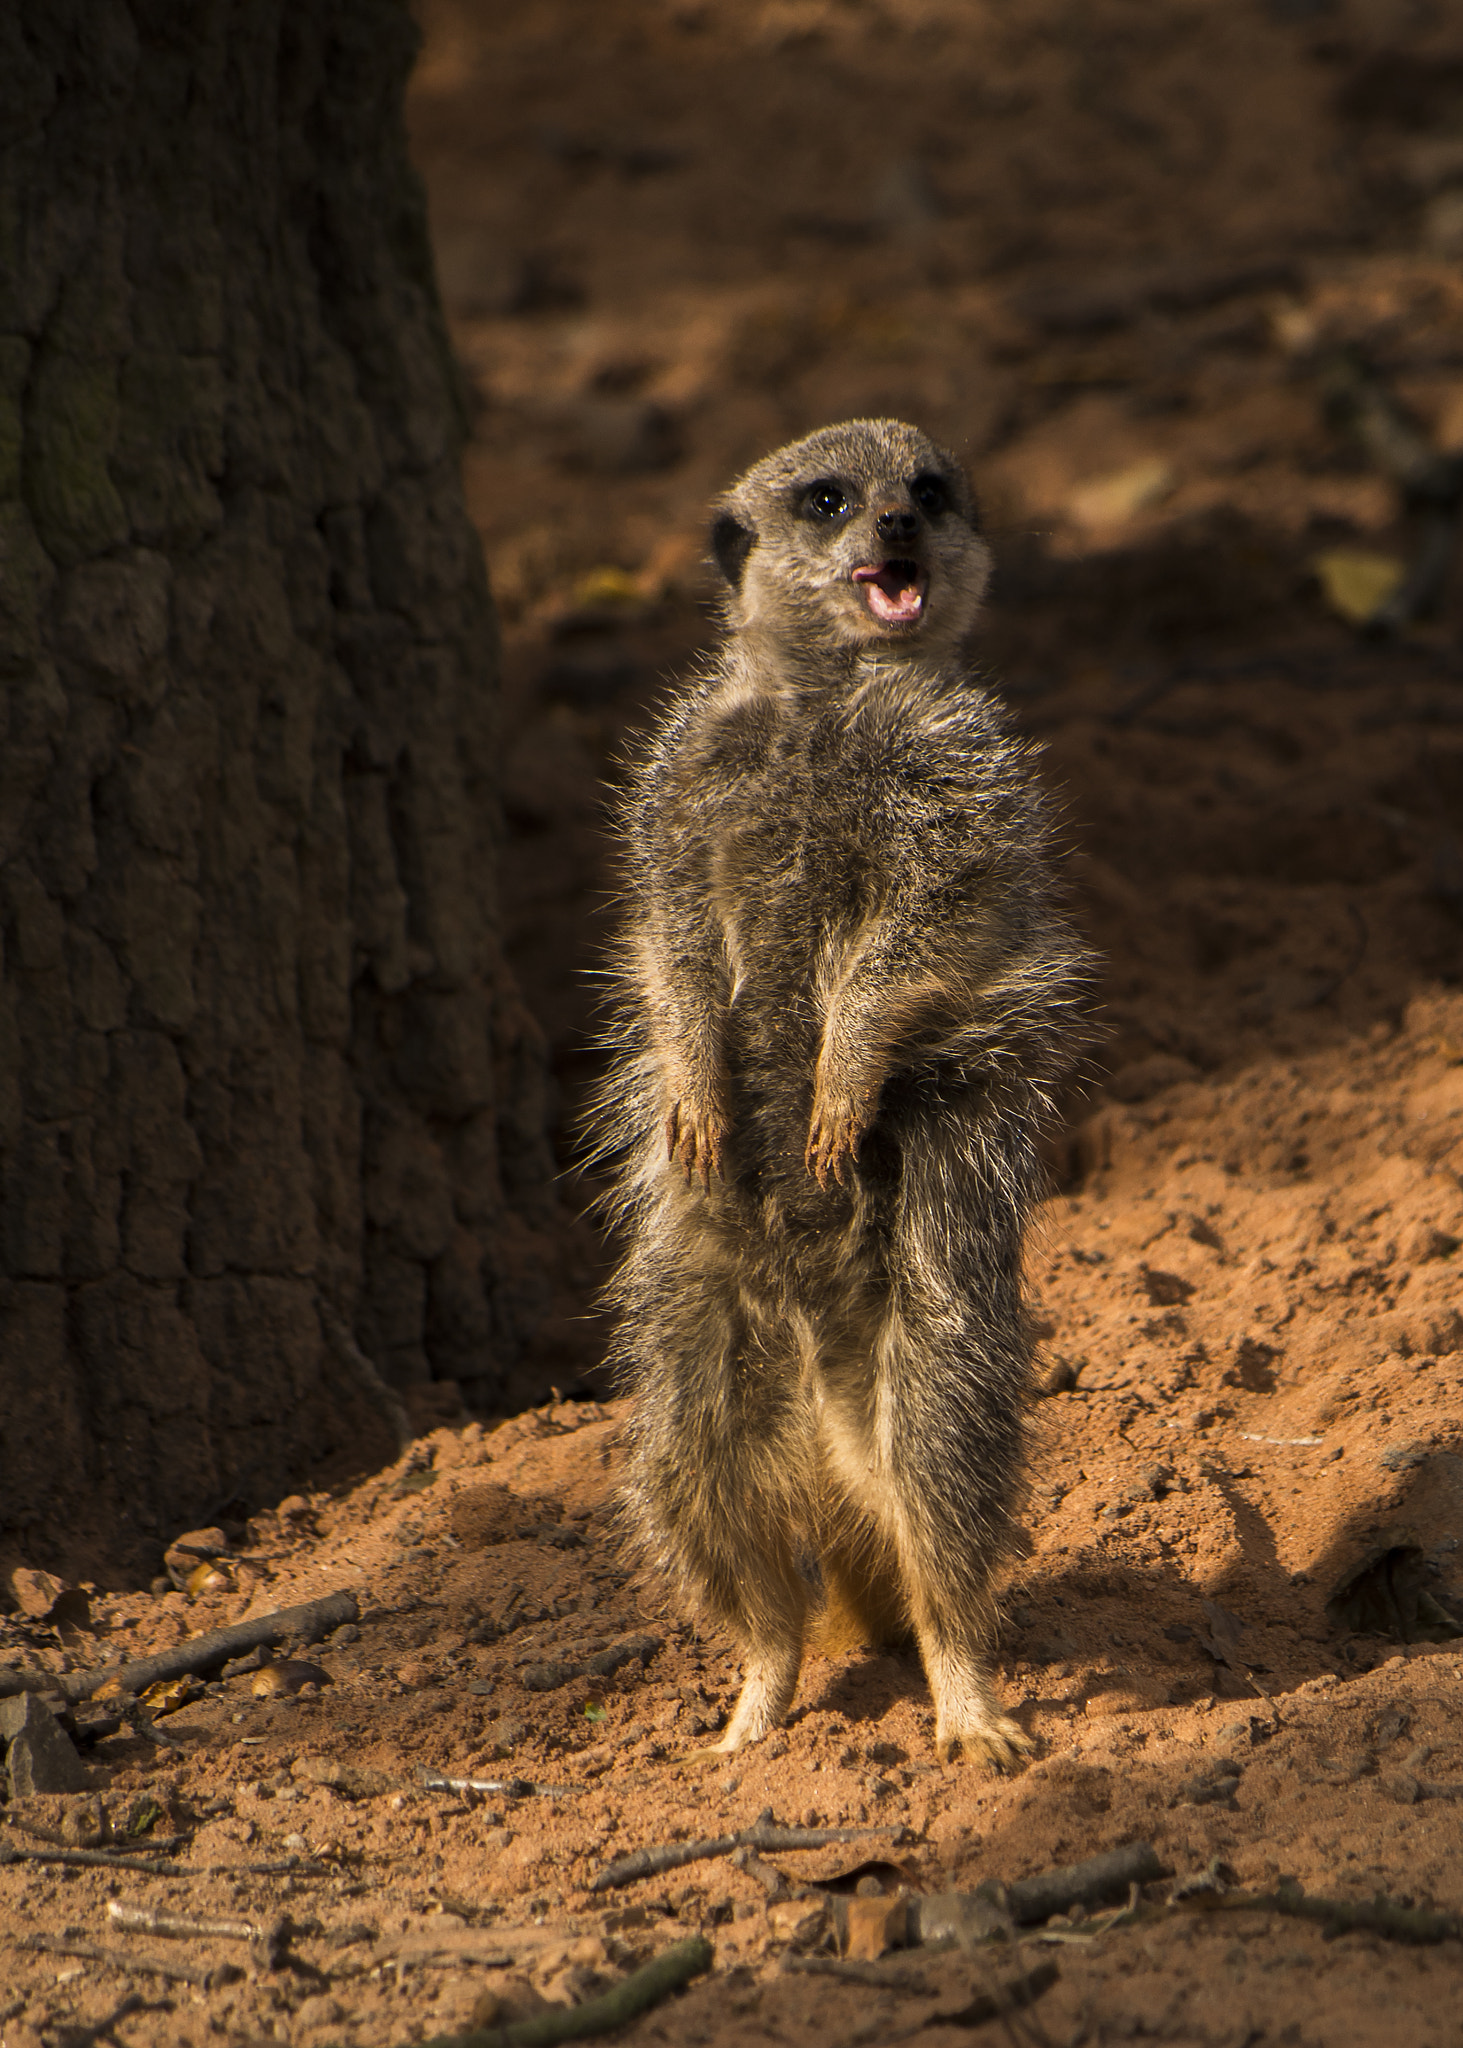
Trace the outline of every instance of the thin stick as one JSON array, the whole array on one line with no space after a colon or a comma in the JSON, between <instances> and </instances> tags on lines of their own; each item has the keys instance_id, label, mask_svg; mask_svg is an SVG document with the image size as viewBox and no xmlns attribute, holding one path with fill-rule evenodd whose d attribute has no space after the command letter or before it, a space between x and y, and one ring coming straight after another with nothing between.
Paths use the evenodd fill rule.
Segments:
<instances>
[{"instance_id":1,"label":"thin stick","mask_svg":"<svg viewBox=\"0 0 1463 2048\"><path fill-rule=\"evenodd\" d=\"M182 1938L222 1938L260 1941L269 1938L271 1929L263 1922L230 1919L208 1920L191 1918L131 1905L114 1899L107 1902L107 1916L119 1930Z\"/></svg>"},{"instance_id":2,"label":"thin stick","mask_svg":"<svg viewBox=\"0 0 1463 2048\"><path fill-rule=\"evenodd\" d=\"M1131 1887L1154 1880L1162 1874L1162 1865L1151 1843L1125 1845L1073 1866L1063 1866L1008 1885L989 1879L965 1897L1005 1913L1017 1926L1038 1923L1077 1904L1090 1907L1130 1893ZM913 1901L912 1917L918 1927L920 1910L927 1904L948 1918L949 1903L935 1899Z\"/></svg>"},{"instance_id":3,"label":"thin stick","mask_svg":"<svg viewBox=\"0 0 1463 2048\"><path fill-rule=\"evenodd\" d=\"M1162 1865L1151 1843L1130 1844L1072 1866L1059 1867L1005 1887L1005 1903L1017 1925L1043 1921L1054 1913L1067 1911L1074 1903L1090 1906L1127 1893L1130 1886L1152 1881L1162 1874Z\"/></svg>"},{"instance_id":4,"label":"thin stick","mask_svg":"<svg viewBox=\"0 0 1463 2048\"><path fill-rule=\"evenodd\" d=\"M77 1939L33 1934L18 1944L25 1949L98 1962L122 1971L151 1975L205 1989L211 1989L237 1980L245 1973L232 1964L220 1964L207 1969L169 1962L104 1947Z\"/></svg>"},{"instance_id":5,"label":"thin stick","mask_svg":"<svg viewBox=\"0 0 1463 2048\"><path fill-rule=\"evenodd\" d=\"M24 1862L52 1863L72 1867L91 1867L161 1876L187 1876L201 1874L188 1866L168 1859L143 1857L97 1850L36 1848L0 1844L0 1866Z\"/></svg>"},{"instance_id":6,"label":"thin stick","mask_svg":"<svg viewBox=\"0 0 1463 2048\"><path fill-rule=\"evenodd\" d=\"M419 1773L419 1781L426 1790L445 1790L461 1793L490 1793L517 1799L532 1796L557 1797L580 1791L583 1787L546 1785L520 1779L506 1779L459 1778L423 1768Z\"/></svg>"},{"instance_id":7,"label":"thin stick","mask_svg":"<svg viewBox=\"0 0 1463 2048\"><path fill-rule=\"evenodd\" d=\"M69 1846L58 1832L31 1816L13 1810L7 1813L5 1824L52 1847L65 1848ZM146 1848L155 1853L161 1853L186 1846L192 1838L191 1833L186 1832L149 1840ZM119 1854L142 1854L140 1847L137 1851L117 1850L104 1853Z\"/></svg>"},{"instance_id":8,"label":"thin stick","mask_svg":"<svg viewBox=\"0 0 1463 2048\"><path fill-rule=\"evenodd\" d=\"M714 1953L711 1944L699 1936L675 1944L601 1996L571 2008L552 2010L498 2028L473 2030L463 2034L433 2039L425 2048L555 2048L555 2044L612 2031L624 2025L712 1967Z\"/></svg>"},{"instance_id":9,"label":"thin stick","mask_svg":"<svg viewBox=\"0 0 1463 2048\"><path fill-rule=\"evenodd\" d=\"M59 1692L72 1701L88 1699L104 1684L114 1684L122 1694L141 1694L157 1682L204 1672L262 1644L295 1636L313 1642L343 1623L358 1620L357 1604L352 1592L341 1590L317 1599L203 1634L174 1647L126 1664L65 1675L27 1670L0 1670L0 1698L23 1692Z\"/></svg>"},{"instance_id":10,"label":"thin stick","mask_svg":"<svg viewBox=\"0 0 1463 2048\"><path fill-rule=\"evenodd\" d=\"M789 1896L789 1887L781 1871L761 1859L752 1847L744 1845L733 1853L732 1860L735 1865L762 1885L771 1903L784 1900Z\"/></svg>"},{"instance_id":11,"label":"thin stick","mask_svg":"<svg viewBox=\"0 0 1463 2048\"><path fill-rule=\"evenodd\" d=\"M187 1747L177 1736L156 1726L154 1716L144 1702L131 1694L119 1693L116 1698L119 1722L126 1725L135 1735L158 1746L184 1751Z\"/></svg>"},{"instance_id":12,"label":"thin stick","mask_svg":"<svg viewBox=\"0 0 1463 2048\"><path fill-rule=\"evenodd\" d=\"M264 1875L312 1876L334 1874L331 1866L294 1856L262 1863L192 1866L164 1859L137 1857L94 1850L40 1849L0 1845L0 1866L27 1861L135 1872L146 1875L180 1877Z\"/></svg>"},{"instance_id":13,"label":"thin stick","mask_svg":"<svg viewBox=\"0 0 1463 2048\"><path fill-rule=\"evenodd\" d=\"M592 1880L588 1889L594 1894L673 1870L691 1862L731 1856L741 1846L773 1852L823 1847L842 1842L901 1834L903 1827L810 1829L781 1827L760 1822L730 1835L698 1841L667 1844L635 1852L610 1864Z\"/></svg>"}]
</instances>

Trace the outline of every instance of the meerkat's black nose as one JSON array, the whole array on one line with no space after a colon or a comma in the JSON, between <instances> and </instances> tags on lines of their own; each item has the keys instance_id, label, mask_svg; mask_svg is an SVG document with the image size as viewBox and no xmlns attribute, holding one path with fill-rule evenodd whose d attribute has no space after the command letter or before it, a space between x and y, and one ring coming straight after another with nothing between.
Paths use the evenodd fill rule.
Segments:
<instances>
[{"instance_id":1,"label":"meerkat's black nose","mask_svg":"<svg viewBox=\"0 0 1463 2048\"><path fill-rule=\"evenodd\" d=\"M919 522L916 514L907 510L891 508L880 512L876 519L876 530L880 539L887 542L908 542L914 538L918 530Z\"/></svg>"}]
</instances>

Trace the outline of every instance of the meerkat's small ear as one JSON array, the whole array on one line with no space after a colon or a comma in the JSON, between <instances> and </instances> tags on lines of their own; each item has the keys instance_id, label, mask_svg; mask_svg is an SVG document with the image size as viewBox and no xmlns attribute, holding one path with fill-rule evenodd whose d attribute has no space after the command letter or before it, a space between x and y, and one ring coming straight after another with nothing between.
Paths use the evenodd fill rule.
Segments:
<instances>
[{"instance_id":1,"label":"meerkat's small ear","mask_svg":"<svg viewBox=\"0 0 1463 2048\"><path fill-rule=\"evenodd\" d=\"M729 512L723 512L714 521L711 532L712 549L718 564L733 589L739 588L747 558L756 539L756 534Z\"/></svg>"}]
</instances>

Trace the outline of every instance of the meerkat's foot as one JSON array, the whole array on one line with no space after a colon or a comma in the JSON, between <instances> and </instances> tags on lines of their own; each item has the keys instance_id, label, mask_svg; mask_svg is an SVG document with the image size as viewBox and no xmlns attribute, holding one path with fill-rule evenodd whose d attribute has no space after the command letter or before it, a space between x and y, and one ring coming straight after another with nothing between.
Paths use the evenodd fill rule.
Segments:
<instances>
[{"instance_id":1,"label":"meerkat's foot","mask_svg":"<svg viewBox=\"0 0 1463 2048\"><path fill-rule=\"evenodd\" d=\"M942 1761L952 1760L957 1754L1000 1770L1015 1768L1033 1753L1036 1745L1015 1720L1004 1713L993 1692L982 1658L974 1649L937 1640L922 1631L921 1648L936 1707L935 1750Z\"/></svg>"},{"instance_id":2,"label":"meerkat's foot","mask_svg":"<svg viewBox=\"0 0 1463 2048\"><path fill-rule=\"evenodd\" d=\"M973 1719L961 1725L951 1725L941 1721L937 1726L935 1741L936 1752L941 1761L954 1761L962 1756L966 1761L981 1762L1001 1771L1018 1768L1035 1753L1037 1745L1012 1718L986 1709L978 1720Z\"/></svg>"},{"instance_id":3,"label":"meerkat's foot","mask_svg":"<svg viewBox=\"0 0 1463 2048\"><path fill-rule=\"evenodd\" d=\"M784 1720L795 1693L801 1661L801 1645L748 1659L741 1693L729 1724L718 1740L691 1753L690 1761L722 1758L763 1737Z\"/></svg>"}]
</instances>

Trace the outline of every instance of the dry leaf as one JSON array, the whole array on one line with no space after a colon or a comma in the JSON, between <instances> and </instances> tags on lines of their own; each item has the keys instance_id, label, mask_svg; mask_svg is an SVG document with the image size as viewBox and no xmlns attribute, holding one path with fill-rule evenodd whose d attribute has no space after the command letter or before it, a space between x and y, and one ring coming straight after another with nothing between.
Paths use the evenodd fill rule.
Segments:
<instances>
[{"instance_id":1,"label":"dry leaf","mask_svg":"<svg viewBox=\"0 0 1463 2048\"><path fill-rule=\"evenodd\" d=\"M142 1695L142 1703L155 1716L176 1712L201 1692L202 1688L194 1677L186 1676L158 1681Z\"/></svg>"},{"instance_id":2,"label":"dry leaf","mask_svg":"<svg viewBox=\"0 0 1463 2048\"><path fill-rule=\"evenodd\" d=\"M1161 458L1149 458L1124 469L1086 482L1072 491L1067 499L1067 511L1082 525L1094 528L1120 524L1160 501L1173 490L1175 479L1171 466Z\"/></svg>"},{"instance_id":3,"label":"dry leaf","mask_svg":"<svg viewBox=\"0 0 1463 2048\"><path fill-rule=\"evenodd\" d=\"M644 592L637 577L617 566L601 565L585 573L574 589L573 601L576 608L591 609L640 606L644 604Z\"/></svg>"},{"instance_id":4,"label":"dry leaf","mask_svg":"<svg viewBox=\"0 0 1463 2048\"><path fill-rule=\"evenodd\" d=\"M1405 564L1398 558L1362 550L1337 550L1313 557L1310 565L1320 582L1326 599L1332 609L1353 624L1365 624L1397 591L1405 577Z\"/></svg>"}]
</instances>

